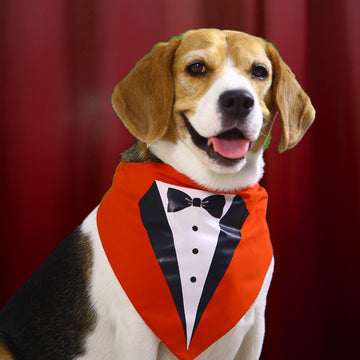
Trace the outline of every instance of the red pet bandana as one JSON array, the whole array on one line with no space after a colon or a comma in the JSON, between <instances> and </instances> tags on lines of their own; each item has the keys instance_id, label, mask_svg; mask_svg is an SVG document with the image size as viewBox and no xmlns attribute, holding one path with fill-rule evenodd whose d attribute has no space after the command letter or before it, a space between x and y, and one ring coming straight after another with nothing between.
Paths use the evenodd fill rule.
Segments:
<instances>
[{"instance_id":1,"label":"red pet bandana","mask_svg":"<svg viewBox=\"0 0 360 360\"><path fill-rule=\"evenodd\" d=\"M121 162L117 169L112 186L101 202L97 215L97 224L103 247L116 276L136 309L147 324L161 340L179 359L192 360L235 326L248 310L259 294L273 256L266 219L267 193L258 184L236 193L221 194L207 191L168 165L156 163L133 163Z\"/></svg>"}]
</instances>

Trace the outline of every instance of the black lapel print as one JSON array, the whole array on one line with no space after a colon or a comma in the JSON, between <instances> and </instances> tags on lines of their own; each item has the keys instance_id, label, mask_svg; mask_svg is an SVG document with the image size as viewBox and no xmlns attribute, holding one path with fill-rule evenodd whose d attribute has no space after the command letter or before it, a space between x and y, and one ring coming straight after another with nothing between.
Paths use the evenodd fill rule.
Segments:
<instances>
[{"instance_id":1,"label":"black lapel print","mask_svg":"<svg viewBox=\"0 0 360 360\"><path fill-rule=\"evenodd\" d=\"M245 220L249 214L245 203L240 195L236 195L229 209L220 221L220 232L216 249L212 261L199 304L194 325L192 336L193 336L207 305L228 268L233 256L235 250L241 239L241 229Z\"/></svg>"},{"instance_id":2,"label":"black lapel print","mask_svg":"<svg viewBox=\"0 0 360 360\"><path fill-rule=\"evenodd\" d=\"M154 252L168 285L183 326L186 340L186 324L180 275L171 228L170 228L162 202L159 191L155 181L139 202L139 206L142 222L146 230Z\"/></svg>"}]
</instances>

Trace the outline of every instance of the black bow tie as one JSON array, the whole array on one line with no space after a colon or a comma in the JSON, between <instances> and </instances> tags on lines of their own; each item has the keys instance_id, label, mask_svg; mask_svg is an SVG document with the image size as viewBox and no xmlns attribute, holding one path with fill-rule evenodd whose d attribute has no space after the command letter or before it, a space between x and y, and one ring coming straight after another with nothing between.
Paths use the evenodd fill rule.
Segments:
<instances>
[{"instance_id":1,"label":"black bow tie","mask_svg":"<svg viewBox=\"0 0 360 360\"><path fill-rule=\"evenodd\" d=\"M176 212L184 209L191 206L200 207L204 208L211 215L216 218L221 218L223 210L225 203L225 197L222 195L212 195L205 198L201 200L200 198L192 198L187 194L179 190L173 188L169 188L167 193L168 201L168 205L167 212Z\"/></svg>"}]
</instances>

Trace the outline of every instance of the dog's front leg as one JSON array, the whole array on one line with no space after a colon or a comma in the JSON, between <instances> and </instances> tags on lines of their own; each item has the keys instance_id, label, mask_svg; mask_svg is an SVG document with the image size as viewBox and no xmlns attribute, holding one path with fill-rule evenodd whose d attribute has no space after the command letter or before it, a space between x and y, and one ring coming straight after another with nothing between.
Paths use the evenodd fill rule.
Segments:
<instances>
[{"instance_id":1,"label":"dog's front leg","mask_svg":"<svg viewBox=\"0 0 360 360\"><path fill-rule=\"evenodd\" d=\"M85 344L86 354L78 360L96 360L100 359L115 360L119 359L124 360L133 360L137 359L148 360L157 360L160 340L156 336L145 323L135 309L115 276L106 256L98 234L96 217L97 213L97 209L95 209L84 222L81 228L82 232L88 236L92 245L94 256L94 260L89 293L93 308L96 313L96 326L88 337Z\"/></svg>"},{"instance_id":2,"label":"dog's front leg","mask_svg":"<svg viewBox=\"0 0 360 360\"><path fill-rule=\"evenodd\" d=\"M252 306L244 317L244 318L248 317L247 321L251 321L252 324L244 337L241 345L237 354L233 360L257 360L260 358L263 342L265 331L265 318L266 296L267 295L271 280L274 266L274 259L272 262L269 268L263 284L263 286L257 298Z\"/></svg>"},{"instance_id":3,"label":"dog's front leg","mask_svg":"<svg viewBox=\"0 0 360 360\"><path fill-rule=\"evenodd\" d=\"M260 316L261 309L255 309L254 318L255 316L254 323L245 336L238 352L234 359L235 360L258 360L261 354L262 347L265 330L265 325L264 316ZM258 310L259 314L256 313Z\"/></svg>"}]
</instances>

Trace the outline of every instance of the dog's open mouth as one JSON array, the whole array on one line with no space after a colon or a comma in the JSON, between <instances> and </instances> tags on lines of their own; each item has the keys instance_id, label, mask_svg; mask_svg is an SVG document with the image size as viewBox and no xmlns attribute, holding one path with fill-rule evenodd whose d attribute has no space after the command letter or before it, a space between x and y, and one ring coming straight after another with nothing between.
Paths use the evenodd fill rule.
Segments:
<instances>
[{"instance_id":1,"label":"dog's open mouth","mask_svg":"<svg viewBox=\"0 0 360 360\"><path fill-rule=\"evenodd\" d=\"M202 136L194 129L185 115L183 114L184 121L187 128L195 145L206 152L208 156L224 165L229 166L233 165L243 158L250 149L251 143L249 139L246 139L241 131L235 128L224 132L216 136L208 138Z\"/></svg>"}]
</instances>

